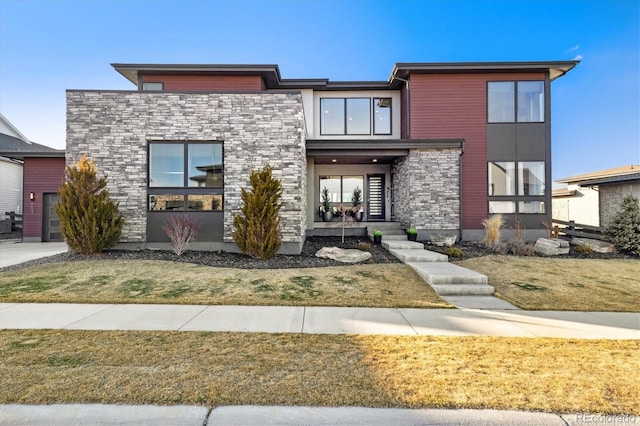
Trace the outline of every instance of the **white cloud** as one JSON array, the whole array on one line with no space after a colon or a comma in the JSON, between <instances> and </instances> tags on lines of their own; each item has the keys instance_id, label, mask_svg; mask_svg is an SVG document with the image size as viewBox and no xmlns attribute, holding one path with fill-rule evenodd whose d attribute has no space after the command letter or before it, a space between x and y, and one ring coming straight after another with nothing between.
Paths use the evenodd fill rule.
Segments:
<instances>
[{"instance_id":1,"label":"white cloud","mask_svg":"<svg viewBox=\"0 0 640 426\"><path fill-rule=\"evenodd\" d=\"M579 54L577 55L572 59L576 61L581 61L583 58L583 56Z\"/></svg>"},{"instance_id":2,"label":"white cloud","mask_svg":"<svg viewBox=\"0 0 640 426\"><path fill-rule=\"evenodd\" d=\"M579 50L580 49L580 45L576 45L576 46L569 48L566 52L566 53L575 52Z\"/></svg>"}]
</instances>

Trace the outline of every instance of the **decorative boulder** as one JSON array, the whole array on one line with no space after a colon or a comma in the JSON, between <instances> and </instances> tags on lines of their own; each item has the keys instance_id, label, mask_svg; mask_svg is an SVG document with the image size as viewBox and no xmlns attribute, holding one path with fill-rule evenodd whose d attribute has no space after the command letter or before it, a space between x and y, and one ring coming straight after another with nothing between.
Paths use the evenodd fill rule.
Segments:
<instances>
[{"instance_id":1,"label":"decorative boulder","mask_svg":"<svg viewBox=\"0 0 640 426\"><path fill-rule=\"evenodd\" d=\"M436 246L441 247L445 246L450 247L454 245L456 240L456 235L438 234L431 234L430 237L431 242Z\"/></svg>"},{"instance_id":2,"label":"decorative boulder","mask_svg":"<svg viewBox=\"0 0 640 426\"><path fill-rule=\"evenodd\" d=\"M560 255L564 254L568 254L570 249L567 241L559 239L553 239L539 238L536 242L534 247L534 251L539 254L550 256Z\"/></svg>"},{"instance_id":3,"label":"decorative boulder","mask_svg":"<svg viewBox=\"0 0 640 426\"><path fill-rule=\"evenodd\" d=\"M326 258L335 260L339 262L346 263L355 263L364 261L370 259L372 256L370 252L366 252L356 249L343 249L336 247L323 247L314 255L317 257Z\"/></svg>"},{"instance_id":4,"label":"decorative boulder","mask_svg":"<svg viewBox=\"0 0 640 426\"><path fill-rule=\"evenodd\" d=\"M571 242L572 245L585 246L591 248L594 252L601 253L611 253L616 251L615 246L611 243L599 240L594 239L582 238L574 237Z\"/></svg>"}]
</instances>

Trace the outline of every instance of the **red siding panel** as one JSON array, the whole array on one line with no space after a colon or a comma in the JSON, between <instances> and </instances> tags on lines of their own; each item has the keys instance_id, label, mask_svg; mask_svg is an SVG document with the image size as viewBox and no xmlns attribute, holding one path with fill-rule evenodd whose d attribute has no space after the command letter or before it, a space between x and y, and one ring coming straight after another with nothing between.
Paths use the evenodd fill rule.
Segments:
<instances>
[{"instance_id":1,"label":"red siding panel","mask_svg":"<svg viewBox=\"0 0 640 426\"><path fill-rule=\"evenodd\" d=\"M160 82L164 83L164 90L168 91L262 91L263 84L261 76L217 76L195 75L142 75L142 82Z\"/></svg>"},{"instance_id":2,"label":"red siding panel","mask_svg":"<svg viewBox=\"0 0 640 426\"><path fill-rule=\"evenodd\" d=\"M24 181L23 185L24 197L23 203L24 207L23 214L23 237L27 238L34 237L42 237L42 225L43 193L57 193L59 190L64 180L65 158L24 158L23 177ZM32 191L35 195L35 201L31 201L29 196Z\"/></svg>"},{"instance_id":3,"label":"red siding panel","mask_svg":"<svg viewBox=\"0 0 640 426\"><path fill-rule=\"evenodd\" d=\"M544 73L519 73L507 74L411 74L411 105L410 109L411 139L430 138L464 138L465 142L462 164L462 227L468 229L482 229L481 220L488 215L487 190L486 142L486 116L487 112L486 91L486 81L544 79Z\"/></svg>"}]
</instances>

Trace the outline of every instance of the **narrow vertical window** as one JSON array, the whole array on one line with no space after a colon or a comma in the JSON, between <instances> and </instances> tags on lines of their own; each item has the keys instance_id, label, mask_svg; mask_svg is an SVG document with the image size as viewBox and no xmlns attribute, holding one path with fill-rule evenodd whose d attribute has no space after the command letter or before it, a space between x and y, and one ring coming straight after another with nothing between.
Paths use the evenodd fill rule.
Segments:
<instances>
[{"instance_id":1,"label":"narrow vertical window","mask_svg":"<svg viewBox=\"0 0 640 426\"><path fill-rule=\"evenodd\" d=\"M371 119L370 106L371 100L368 98L350 98L346 100L346 122L347 134L352 135L363 135L371 133Z\"/></svg>"},{"instance_id":2,"label":"narrow vertical window","mask_svg":"<svg viewBox=\"0 0 640 426\"><path fill-rule=\"evenodd\" d=\"M515 103L514 82L488 82L488 120L490 123L513 122L515 121Z\"/></svg>"},{"instance_id":3,"label":"narrow vertical window","mask_svg":"<svg viewBox=\"0 0 640 426\"><path fill-rule=\"evenodd\" d=\"M541 196L545 195L545 162L518 162L518 195L525 196Z\"/></svg>"},{"instance_id":4,"label":"narrow vertical window","mask_svg":"<svg viewBox=\"0 0 640 426\"><path fill-rule=\"evenodd\" d=\"M391 134L391 98L373 98L374 116L374 134L381 135L386 135Z\"/></svg>"},{"instance_id":5,"label":"narrow vertical window","mask_svg":"<svg viewBox=\"0 0 640 426\"><path fill-rule=\"evenodd\" d=\"M522 81L518 83L518 122L544 122L544 82L540 81Z\"/></svg>"},{"instance_id":6,"label":"narrow vertical window","mask_svg":"<svg viewBox=\"0 0 640 426\"><path fill-rule=\"evenodd\" d=\"M488 196L511 196L515 195L515 181L516 175L514 162L491 162L488 166Z\"/></svg>"},{"instance_id":7,"label":"narrow vertical window","mask_svg":"<svg viewBox=\"0 0 640 426\"><path fill-rule=\"evenodd\" d=\"M344 98L324 98L320 100L321 118L321 133L325 135L338 135L345 134L345 105Z\"/></svg>"},{"instance_id":8,"label":"narrow vertical window","mask_svg":"<svg viewBox=\"0 0 640 426\"><path fill-rule=\"evenodd\" d=\"M149 148L149 187L180 187L184 186L184 144L151 144Z\"/></svg>"}]
</instances>

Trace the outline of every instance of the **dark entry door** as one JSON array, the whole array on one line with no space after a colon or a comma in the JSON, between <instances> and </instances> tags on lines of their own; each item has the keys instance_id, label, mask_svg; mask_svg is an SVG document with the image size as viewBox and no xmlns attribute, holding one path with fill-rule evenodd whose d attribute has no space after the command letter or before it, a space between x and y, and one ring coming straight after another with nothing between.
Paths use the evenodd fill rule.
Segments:
<instances>
[{"instance_id":1,"label":"dark entry door","mask_svg":"<svg viewBox=\"0 0 640 426\"><path fill-rule=\"evenodd\" d=\"M62 235L60 229L60 222L55 210L55 208L59 201L59 195L56 193L45 193L43 196L43 228L42 241L54 241L59 242L63 241Z\"/></svg>"},{"instance_id":2,"label":"dark entry door","mask_svg":"<svg viewBox=\"0 0 640 426\"><path fill-rule=\"evenodd\" d=\"M367 220L372 221L385 221L385 200L384 196L385 178L385 174L371 174L367 176Z\"/></svg>"}]
</instances>

